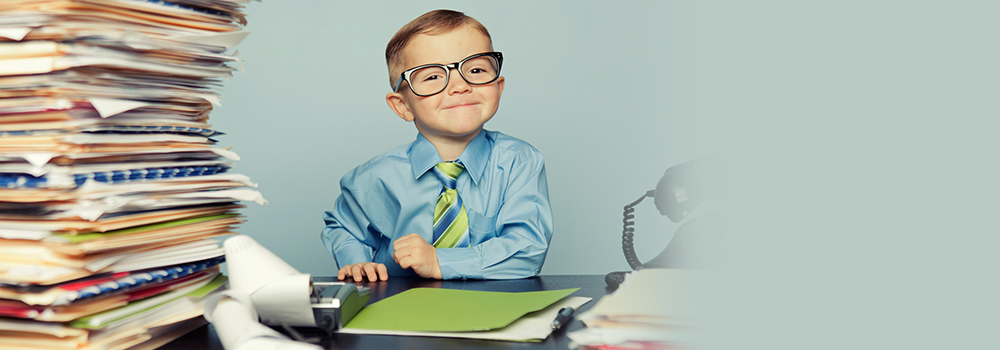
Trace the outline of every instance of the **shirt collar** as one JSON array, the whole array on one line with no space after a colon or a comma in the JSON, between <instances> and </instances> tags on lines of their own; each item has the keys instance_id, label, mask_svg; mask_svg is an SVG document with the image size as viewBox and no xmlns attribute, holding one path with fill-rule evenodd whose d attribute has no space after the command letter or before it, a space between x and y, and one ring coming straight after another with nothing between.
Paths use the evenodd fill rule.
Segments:
<instances>
[{"instance_id":1,"label":"shirt collar","mask_svg":"<svg viewBox=\"0 0 1000 350\"><path fill-rule=\"evenodd\" d=\"M478 184L483 174L492 149L492 143L487 136L487 130L481 130L473 140L468 144L466 148L457 159L464 165L466 171L470 176L475 184ZM438 163L444 161L440 156L434 146L422 135L418 133L416 141L411 146L409 150L409 159L414 178L417 179Z\"/></svg>"}]
</instances>

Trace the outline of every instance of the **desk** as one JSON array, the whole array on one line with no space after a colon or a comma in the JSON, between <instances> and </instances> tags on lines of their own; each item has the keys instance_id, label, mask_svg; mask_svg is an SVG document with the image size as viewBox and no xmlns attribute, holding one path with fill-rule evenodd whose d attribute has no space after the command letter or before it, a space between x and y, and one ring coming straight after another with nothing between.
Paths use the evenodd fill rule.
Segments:
<instances>
[{"instance_id":1,"label":"desk","mask_svg":"<svg viewBox=\"0 0 1000 350\"><path fill-rule=\"evenodd\" d=\"M581 307L580 311L589 309L604 295L611 291L604 282L604 276L594 275L574 275L570 276L541 276L527 279L486 281L478 280L456 281L439 281L413 277L391 277L389 281L360 283L372 289L371 303L399 293L411 288L425 287L488 291L516 292L580 288L570 296L590 297L594 299ZM390 336L376 335L335 334L331 336L316 330L307 328L297 328L306 337L321 337L320 345L328 349L527 349L568 349L569 340L564 333L583 328L582 322L574 319L569 325L555 332L542 342L528 343L451 338ZM223 348L211 325L206 325L191 332L160 348L167 350L180 350L203 349L222 350Z\"/></svg>"}]
</instances>

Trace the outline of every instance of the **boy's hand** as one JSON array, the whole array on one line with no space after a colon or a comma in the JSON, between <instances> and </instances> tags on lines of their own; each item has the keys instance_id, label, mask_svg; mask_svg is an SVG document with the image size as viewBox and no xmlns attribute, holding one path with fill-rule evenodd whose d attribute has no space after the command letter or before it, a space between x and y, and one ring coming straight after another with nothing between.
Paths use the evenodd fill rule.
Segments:
<instances>
[{"instance_id":1,"label":"boy's hand","mask_svg":"<svg viewBox=\"0 0 1000 350\"><path fill-rule=\"evenodd\" d=\"M422 277L427 278L442 279L440 268L437 258L435 248L416 233L407 235L396 240L393 244L394 249L393 258L402 268L412 268L415 273Z\"/></svg>"},{"instance_id":2,"label":"boy's hand","mask_svg":"<svg viewBox=\"0 0 1000 350\"><path fill-rule=\"evenodd\" d=\"M365 275L368 275L369 281L374 282L380 279L385 282L388 278L387 270L385 265L380 263L364 262L345 266L338 271L338 280L345 280L345 278L353 276L354 282L359 282L363 281Z\"/></svg>"}]
</instances>

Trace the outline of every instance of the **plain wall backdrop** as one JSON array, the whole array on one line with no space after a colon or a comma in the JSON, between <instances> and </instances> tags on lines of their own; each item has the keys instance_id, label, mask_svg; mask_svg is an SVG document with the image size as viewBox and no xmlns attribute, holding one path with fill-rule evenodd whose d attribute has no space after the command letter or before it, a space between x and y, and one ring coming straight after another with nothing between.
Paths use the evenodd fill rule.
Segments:
<instances>
[{"instance_id":1,"label":"plain wall backdrop","mask_svg":"<svg viewBox=\"0 0 1000 350\"><path fill-rule=\"evenodd\" d=\"M621 1L386 1L269 0L248 5L251 35L238 48L247 68L227 83L224 104L211 115L211 122L230 135L219 138L243 157L234 170L252 177L271 204L249 206L241 232L252 236L301 271L321 275L335 274L335 262L321 245L322 214L339 194L338 180L347 170L416 136L414 127L395 116L383 102L389 87L383 56L386 43L399 27L428 10L447 8L463 11L486 24L505 59L502 74L508 79L498 114L485 126L526 140L545 154L555 230L542 274L600 274L628 268L620 248L622 207L654 187L666 168L697 157L721 155L725 160L725 231L718 260L723 268L711 272L715 342L728 348L845 349L996 348L997 242L998 149L1000 79L996 1ZM636 211L638 256L645 261L663 249L677 226L658 214L648 199Z\"/></svg>"},{"instance_id":2,"label":"plain wall backdrop","mask_svg":"<svg viewBox=\"0 0 1000 350\"><path fill-rule=\"evenodd\" d=\"M528 141L545 155L555 230L542 274L600 274L629 268L621 252L622 208L654 187L666 168L700 155L685 86L691 80L684 45L689 45L687 19L665 3L651 2L624 7L598 2L389 2L269 1L248 4L250 36L237 47L246 69L227 82L223 105L212 112L210 122L229 135L218 138L242 157L234 171L251 176L269 203L266 207L253 204L243 211L248 220L238 231L250 235L304 273L336 275L336 263L320 242L323 212L331 209L340 191L338 181L349 170L375 156L416 139L416 127L394 115L383 99L390 90L384 56L386 43L401 26L427 11L440 8L460 10L481 21L491 32L495 49L504 53L505 89L497 115L484 126ZM656 211L651 198L638 207L636 244L639 257L647 261L663 250L677 226Z\"/></svg>"}]
</instances>

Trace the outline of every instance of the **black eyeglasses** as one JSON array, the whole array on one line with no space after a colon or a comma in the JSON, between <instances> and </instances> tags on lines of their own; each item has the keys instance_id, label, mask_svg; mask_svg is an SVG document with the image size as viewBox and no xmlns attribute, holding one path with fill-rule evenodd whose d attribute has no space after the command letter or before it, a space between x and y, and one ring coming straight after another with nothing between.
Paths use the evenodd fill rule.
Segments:
<instances>
[{"instance_id":1,"label":"black eyeglasses","mask_svg":"<svg viewBox=\"0 0 1000 350\"><path fill-rule=\"evenodd\" d=\"M411 90L415 95L423 97L434 95L441 92L447 87L450 77L450 69L456 69L464 80L472 85L483 85L492 83L499 78L503 57L500 52L488 52L472 55L458 62L446 65L438 64L428 64L415 67L402 72L392 92L398 92L403 80L407 81Z\"/></svg>"}]
</instances>

